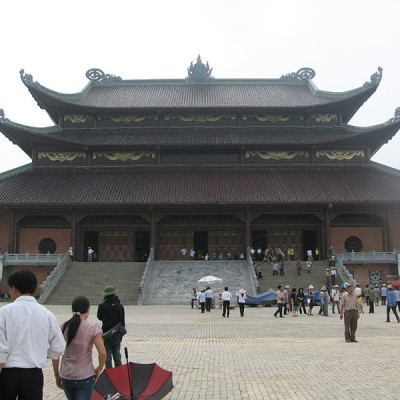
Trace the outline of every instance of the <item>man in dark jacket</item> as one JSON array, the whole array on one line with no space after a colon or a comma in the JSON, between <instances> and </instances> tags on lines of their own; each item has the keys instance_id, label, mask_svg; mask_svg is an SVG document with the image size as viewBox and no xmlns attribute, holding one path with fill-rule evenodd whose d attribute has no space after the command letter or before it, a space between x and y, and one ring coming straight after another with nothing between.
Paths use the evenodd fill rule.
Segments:
<instances>
[{"instance_id":1,"label":"man in dark jacket","mask_svg":"<svg viewBox=\"0 0 400 400\"><path fill-rule=\"evenodd\" d=\"M100 304L98 308L97 317L102 323L103 334L109 331L119 323L125 327L125 315L123 306L116 295L116 288L112 286L106 286L103 292L104 302ZM107 368L112 368L112 358L114 361L115 367L122 365L120 349L122 338L121 336L104 339L105 349L106 347L107 355L105 366Z\"/></svg>"}]
</instances>

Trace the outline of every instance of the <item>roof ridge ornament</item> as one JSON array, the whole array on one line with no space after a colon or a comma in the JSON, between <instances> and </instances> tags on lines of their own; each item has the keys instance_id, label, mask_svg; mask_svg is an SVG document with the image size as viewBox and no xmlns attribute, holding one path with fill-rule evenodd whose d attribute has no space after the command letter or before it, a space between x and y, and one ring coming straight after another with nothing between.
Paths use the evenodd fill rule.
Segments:
<instances>
[{"instance_id":1,"label":"roof ridge ornament","mask_svg":"<svg viewBox=\"0 0 400 400\"><path fill-rule=\"evenodd\" d=\"M382 78L383 73L383 69L382 67L378 67L378 71L371 75L370 79L371 80L364 83L363 88L366 89L373 86L377 86L380 82Z\"/></svg>"},{"instance_id":2,"label":"roof ridge ornament","mask_svg":"<svg viewBox=\"0 0 400 400\"><path fill-rule=\"evenodd\" d=\"M280 79L286 81L300 81L298 80L305 81L311 80L315 77L316 73L314 69L307 67L302 67L304 68L300 68L297 72L287 73L286 75L282 75Z\"/></svg>"},{"instance_id":3,"label":"roof ridge ornament","mask_svg":"<svg viewBox=\"0 0 400 400\"><path fill-rule=\"evenodd\" d=\"M8 120L5 118L5 114L3 109L0 109L0 122L4 122Z\"/></svg>"},{"instance_id":4,"label":"roof ridge ornament","mask_svg":"<svg viewBox=\"0 0 400 400\"><path fill-rule=\"evenodd\" d=\"M101 69L97 68L91 68L85 74L88 79L92 81L97 81L103 83L122 81L122 78L119 76L117 76L109 74L105 74Z\"/></svg>"},{"instance_id":5,"label":"roof ridge ornament","mask_svg":"<svg viewBox=\"0 0 400 400\"><path fill-rule=\"evenodd\" d=\"M385 124L386 125L397 122L400 122L400 107L395 108L394 117L390 118Z\"/></svg>"},{"instance_id":6,"label":"roof ridge ornament","mask_svg":"<svg viewBox=\"0 0 400 400\"><path fill-rule=\"evenodd\" d=\"M29 86L34 84L37 84L37 82L35 83L33 80L33 76L30 74L25 74L25 73L24 69L22 69L19 71L22 82L26 85Z\"/></svg>"},{"instance_id":7,"label":"roof ridge ornament","mask_svg":"<svg viewBox=\"0 0 400 400\"><path fill-rule=\"evenodd\" d=\"M208 61L204 65L199 54L197 60L194 65L192 61L187 71L188 75L186 78L186 82L191 83L200 83L213 82L215 78L211 75L213 68L210 68Z\"/></svg>"}]
</instances>

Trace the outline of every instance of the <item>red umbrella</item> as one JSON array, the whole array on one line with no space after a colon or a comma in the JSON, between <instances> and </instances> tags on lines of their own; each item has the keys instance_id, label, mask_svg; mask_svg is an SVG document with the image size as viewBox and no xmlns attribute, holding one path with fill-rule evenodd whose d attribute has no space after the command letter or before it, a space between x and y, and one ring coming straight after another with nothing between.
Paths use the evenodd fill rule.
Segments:
<instances>
[{"instance_id":1,"label":"red umbrella","mask_svg":"<svg viewBox=\"0 0 400 400\"><path fill-rule=\"evenodd\" d=\"M119 399L134 400L158 400L163 398L173 389L172 376L172 372L163 369L155 363L149 364L142 364L130 362L127 364L113 368L105 369L100 376L95 385L92 397L92 400L103 400L106 395L119 393L122 395Z\"/></svg>"},{"instance_id":2,"label":"red umbrella","mask_svg":"<svg viewBox=\"0 0 400 400\"><path fill-rule=\"evenodd\" d=\"M395 281L389 283L393 286L400 286L400 280Z\"/></svg>"}]
</instances>

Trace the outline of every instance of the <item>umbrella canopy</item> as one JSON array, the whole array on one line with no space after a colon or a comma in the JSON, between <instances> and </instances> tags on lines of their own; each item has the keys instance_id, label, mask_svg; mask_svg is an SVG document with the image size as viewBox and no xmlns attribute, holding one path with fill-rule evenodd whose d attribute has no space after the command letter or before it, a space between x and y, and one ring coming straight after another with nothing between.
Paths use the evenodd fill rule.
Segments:
<instances>
[{"instance_id":1,"label":"umbrella canopy","mask_svg":"<svg viewBox=\"0 0 400 400\"><path fill-rule=\"evenodd\" d=\"M158 400L163 398L173 389L172 376L172 372L163 369L155 363L149 364L142 364L130 362L128 364L113 368L105 369L100 376L95 385L92 397L92 400L101 400L107 395L119 392L122 396L118 399L137 400Z\"/></svg>"},{"instance_id":2,"label":"umbrella canopy","mask_svg":"<svg viewBox=\"0 0 400 400\"><path fill-rule=\"evenodd\" d=\"M197 281L199 282L197 283L206 284L223 283L223 279L213 276L207 276L205 277L204 277Z\"/></svg>"},{"instance_id":3,"label":"umbrella canopy","mask_svg":"<svg viewBox=\"0 0 400 400\"><path fill-rule=\"evenodd\" d=\"M393 286L400 286L400 280L396 280L398 281L393 281L389 283Z\"/></svg>"}]
</instances>

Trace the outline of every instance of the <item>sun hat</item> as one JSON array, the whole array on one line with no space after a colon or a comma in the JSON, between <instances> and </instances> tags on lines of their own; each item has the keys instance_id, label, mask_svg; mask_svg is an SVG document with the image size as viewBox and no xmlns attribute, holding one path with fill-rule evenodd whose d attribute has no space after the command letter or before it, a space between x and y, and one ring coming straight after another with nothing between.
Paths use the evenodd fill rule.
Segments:
<instances>
[{"instance_id":1,"label":"sun hat","mask_svg":"<svg viewBox=\"0 0 400 400\"><path fill-rule=\"evenodd\" d=\"M240 289L239 292L241 294L245 294L246 292L246 290L242 289Z\"/></svg>"},{"instance_id":2,"label":"sun hat","mask_svg":"<svg viewBox=\"0 0 400 400\"><path fill-rule=\"evenodd\" d=\"M309 285L308 289L313 289L315 287L313 285Z\"/></svg>"},{"instance_id":3,"label":"sun hat","mask_svg":"<svg viewBox=\"0 0 400 400\"><path fill-rule=\"evenodd\" d=\"M327 290L326 289L326 286L324 286L320 289L323 291Z\"/></svg>"},{"instance_id":4,"label":"sun hat","mask_svg":"<svg viewBox=\"0 0 400 400\"><path fill-rule=\"evenodd\" d=\"M392 289L392 285L388 285L387 287L388 289Z\"/></svg>"},{"instance_id":5,"label":"sun hat","mask_svg":"<svg viewBox=\"0 0 400 400\"><path fill-rule=\"evenodd\" d=\"M103 291L103 296L108 296L116 294L116 292L117 292L115 287L113 286L106 286Z\"/></svg>"},{"instance_id":6,"label":"sun hat","mask_svg":"<svg viewBox=\"0 0 400 400\"><path fill-rule=\"evenodd\" d=\"M285 288L290 288L290 286L288 285L286 285Z\"/></svg>"},{"instance_id":7,"label":"sun hat","mask_svg":"<svg viewBox=\"0 0 400 400\"><path fill-rule=\"evenodd\" d=\"M334 288L339 288L339 285L335 285Z\"/></svg>"}]
</instances>

